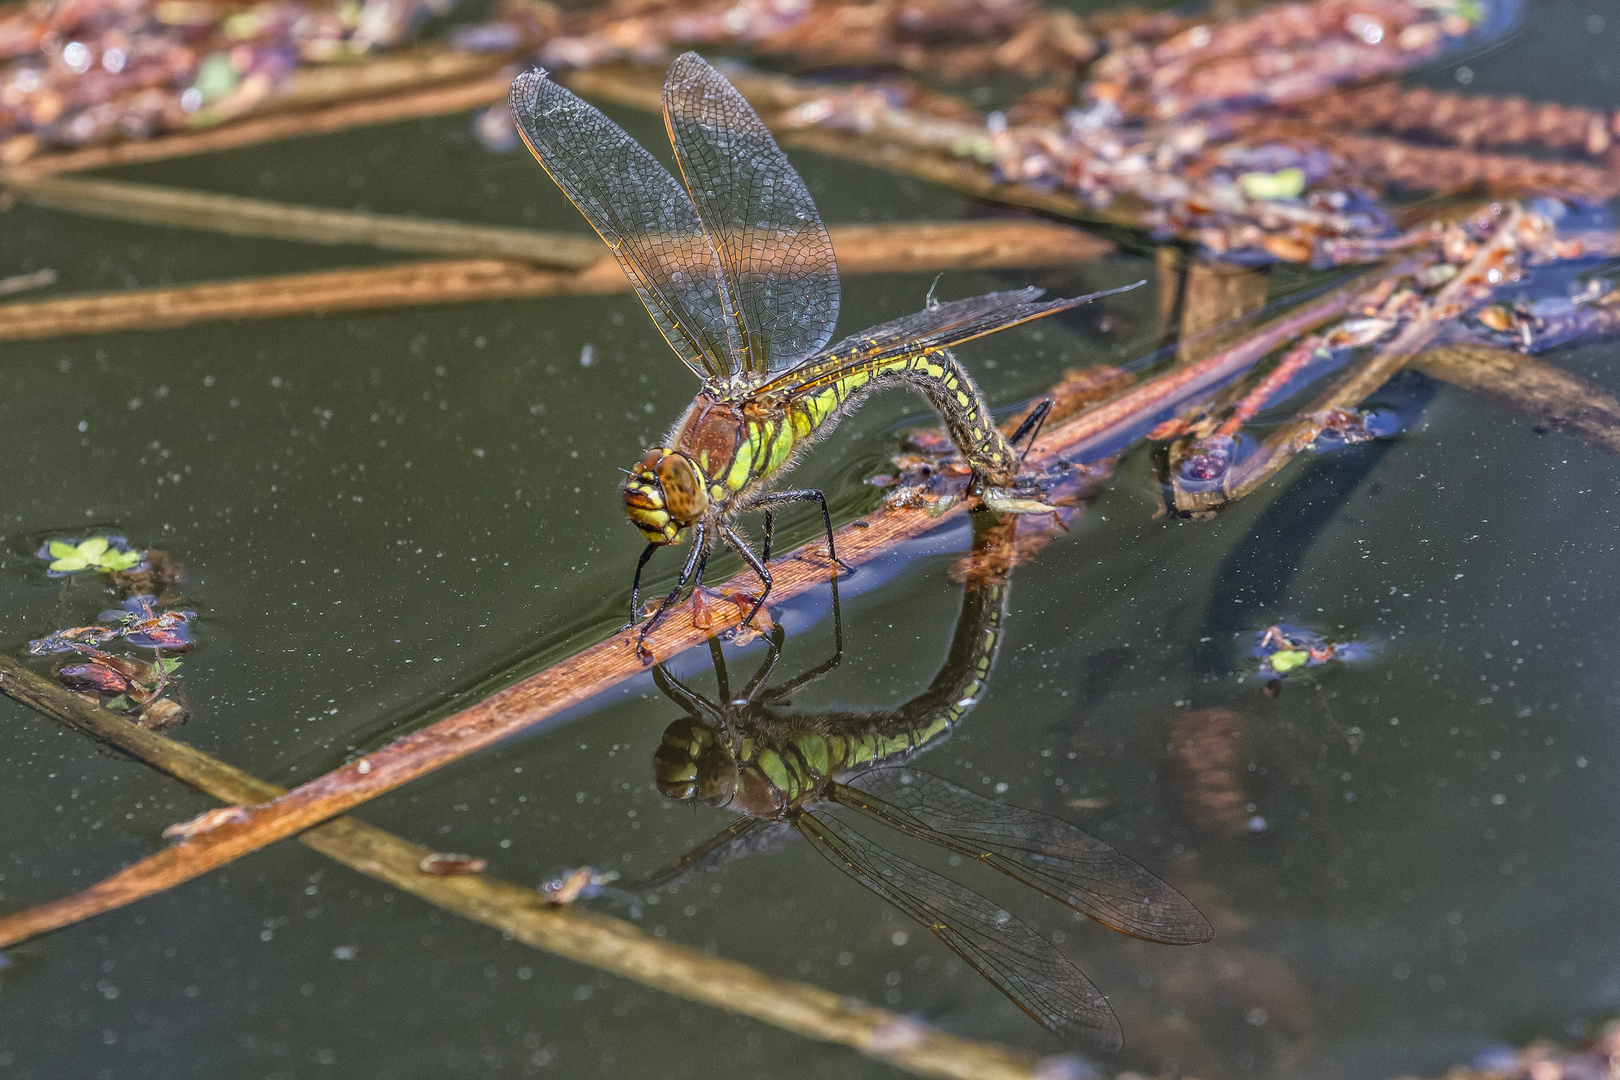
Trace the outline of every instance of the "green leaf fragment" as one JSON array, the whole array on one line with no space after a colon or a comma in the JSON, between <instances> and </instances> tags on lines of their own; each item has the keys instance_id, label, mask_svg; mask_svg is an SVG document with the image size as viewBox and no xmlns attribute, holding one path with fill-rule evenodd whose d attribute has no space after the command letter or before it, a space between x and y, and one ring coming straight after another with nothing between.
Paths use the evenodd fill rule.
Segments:
<instances>
[{"instance_id":1,"label":"green leaf fragment","mask_svg":"<svg viewBox=\"0 0 1620 1080\"><path fill-rule=\"evenodd\" d=\"M99 559L110 547L110 541L104 536L95 536L85 540L78 545L78 552L89 560L93 562Z\"/></svg>"},{"instance_id":2,"label":"green leaf fragment","mask_svg":"<svg viewBox=\"0 0 1620 1080\"><path fill-rule=\"evenodd\" d=\"M105 554L96 564L98 569L109 572L126 571L139 564L142 558L142 553L134 550L125 551L111 551Z\"/></svg>"},{"instance_id":3,"label":"green leaf fragment","mask_svg":"<svg viewBox=\"0 0 1620 1080\"><path fill-rule=\"evenodd\" d=\"M1245 195L1252 200L1277 200L1297 198L1305 190L1305 175L1302 169L1295 167L1280 170L1274 173L1252 172L1242 174L1238 180Z\"/></svg>"},{"instance_id":4,"label":"green leaf fragment","mask_svg":"<svg viewBox=\"0 0 1620 1080\"><path fill-rule=\"evenodd\" d=\"M1285 674L1302 666L1307 662L1309 655L1306 650L1280 650L1270 656L1269 660L1273 670L1279 674Z\"/></svg>"},{"instance_id":5,"label":"green leaf fragment","mask_svg":"<svg viewBox=\"0 0 1620 1080\"><path fill-rule=\"evenodd\" d=\"M66 541L58 540L49 541L48 550L53 559L62 559L77 553L78 549L77 545Z\"/></svg>"},{"instance_id":6,"label":"green leaf fragment","mask_svg":"<svg viewBox=\"0 0 1620 1080\"><path fill-rule=\"evenodd\" d=\"M58 572L74 572L86 569L91 565L90 561L75 550L69 555L53 560L49 565L50 570Z\"/></svg>"}]
</instances>

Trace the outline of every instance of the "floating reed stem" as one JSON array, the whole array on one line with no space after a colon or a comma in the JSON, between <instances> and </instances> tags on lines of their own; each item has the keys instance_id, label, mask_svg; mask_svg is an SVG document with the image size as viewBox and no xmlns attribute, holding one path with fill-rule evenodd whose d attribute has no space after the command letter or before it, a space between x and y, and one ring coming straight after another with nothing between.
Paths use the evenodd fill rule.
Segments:
<instances>
[{"instance_id":1,"label":"floating reed stem","mask_svg":"<svg viewBox=\"0 0 1620 1080\"><path fill-rule=\"evenodd\" d=\"M469 919L494 928L537 948L696 1002L746 1015L810 1038L840 1044L915 1075L960 1080L1029 1080L1041 1074L1039 1059L1007 1047L953 1037L909 1019L806 984L771 977L745 965L656 938L619 919L574 907L550 907L535 890L480 874L441 877L421 871L421 863L432 851L346 816L322 824L297 837L303 844L353 869ZM150 731L68 691L8 657L0 656L0 692L67 726L72 727L228 804L265 802L284 794L284 790L186 745Z\"/></svg>"},{"instance_id":2,"label":"floating reed stem","mask_svg":"<svg viewBox=\"0 0 1620 1080\"><path fill-rule=\"evenodd\" d=\"M1481 395L1518 412L1538 426L1564 432L1601 449L1620 454L1620 401L1603 389L1542 360L1512 350L1477 344L1452 344L1420 352L1409 363L1433 378Z\"/></svg>"},{"instance_id":3,"label":"floating reed stem","mask_svg":"<svg viewBox=\"0 0 1620 1080\"><path fill-rule=\"evenodd\" d=\"M0 184L25 202L75 213L139 223L322 244L358 244L393 250L444 255L510 259L547 267L580 270L601 260L604 247L597 237L320 208L152 185L27 174L14 178L0 175Z\"/></svg>"},{"instance_id":4,"label":"floating reed stem","mask_svg":"<svg viewBox=\"0 0 1620 1080\"><path fill-rule=\"evenodd\" d=\"M598 241L590 240L598 261L578 272L540 269L525 263L489 259L415 263L372 268L327 271L157 289L141 289L0 306L0 340L36 339L73 334L168 328L209 321L366 310L418 305L628 292L628 279ZM1109 242L1060 224L1034 220L1004 220L834 227L831 232L841 268L845 274L1057 266L1093 260L1113 250Z\"/></svg>"},{"instance_id":5,"label":"floating reed stem","mask_svg":"<svg viewBox=\"0 0 1620 1080\"><path fill-rule=\"evenodd\" d=\"M1177 469L1172 472L1176 509L1186 512L1206 512L1247 495L1281 469L1321 433L1326 415L1355 409L1416 355L1428 349L1445 326L1467 307L1480 302L1475 293L1491 280L1487 274L1496 261L1517 250L1519 225L1525 212L1518 205L1510 203L1495 226L1491 238L1481 243L1473 259L1428 301L1427 309L1396 331L1394 337L1365 359L1353 365L1291 421L1274 430L1250 456L1233 465L1213 488L1190 491ZM1390 275L1399 276L1403 268L1396 268Z\"/></svg>"},{"instance_id":6,"label":"floating reed stem","mask_svg":"<svg viewBox=\"0 0 1620 1080\"><path fill-rule=\"evenodd\" d=\"M672 609L648 641L652 657L638 655L635 633L615 634L448 717L275 798L250 808L241 818L177 842L79 893L0 919L0 947L88 918L177 885L276 841L297 834L472 753L523 732L645 670L655 660L666 660L739 623L744 612L734 605L709 605L700 627L689 600ZM1281 344L1340 314L1360 293L1348 286L1263 326L1241 343L1147 380L1049 430L1027 457L1031 469L1050 468L1063 459L1101 456L1193 398L1238 375ZM963 514L974 500L961 498L965 481L939 479L940 488L917 499L895 498L865 518L862 526L839 529L835 543L843 563L858 566ZM784 601L828 581L830 564L818 541L773 562L773 597ZM734 590L752 586L751 570L727 583Z\"/></svg>"}]
</instances>

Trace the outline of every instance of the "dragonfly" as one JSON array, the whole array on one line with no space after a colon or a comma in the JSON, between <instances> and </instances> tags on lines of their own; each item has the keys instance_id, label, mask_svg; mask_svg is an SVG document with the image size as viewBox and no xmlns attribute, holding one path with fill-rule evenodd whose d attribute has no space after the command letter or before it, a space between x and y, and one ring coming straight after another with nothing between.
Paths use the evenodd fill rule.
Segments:
<instances>
[{"instance_id":1,"label":"dragonfly","mask_svg":"<svg viewBox=\"0 0 1620 1080\"><path fill-rule=\"evenodd\" d=\"M1015 485L1022 460L1013 447L1039 432L1036 413L1010 440L999 431L976 384L950 350L958 344L1065 310L1118 290L1043 302L1041 289L1029 288L940 303L828 345L837 319L841 291L833 245L809 191L756 112L730 82L698 54L689 52L674 60L663 86L663 114L682 181L611 120L538 69L519 74L510 88L511 113L529 151L610 247L668 345L702 381L698 395L661 444L646 451L621 486L626 515L648 542L638 561L631 591L631 628L641 616L640 578L653 553L690 535L692 544L676 584L642 628L637 649L688 585L698 587L715 544L735 550L764 585L741 625L747 628L772 589L769 561L776 511L795 501L819 503L831 561L838 563L825 493L816 489L772 489L803 453L874 389L895 383L920 391L941 416L981 487L1000 491ZM758 555L734 528L744 512L763 512L763 545Z\"/></svg>"},{"instance_id":2,"label":"dragonfly","mask_svg":"<svg viewBox=\"0 0 1620 1080\"><path fill-rule=\"evenodd\" d=\"M705 844L626 890L637 897L661 891L796 832L837 868L927 928L1036 1021L1056 1033L1097 1049L1116 1050L1123 1041L1119 1023L1103 994L1066 956L1030 926L981 894L893 852L858 826L876 824L990 867L1114 930L1156 942L1186 946L1213 938L1209 922L1184 895L1130 858L1060 818L997 802L905 764L915 755L943 741L986 692L1006 613L1007 585L995 575L968 589L946 661L926 689L906 703L888 711L806 714L783 711L790 696L837 665L843 648L840 628L833 659L777 687L764 686L779 656L781 628L773 629L765 663L733 699L718 641L710 640L720 690L714 702L670 674L662 665L654 668L655 681L687 714L667 727L654 758L659 791L671 798L738 811L743 815Z\"/></svg>"}]
</instances>

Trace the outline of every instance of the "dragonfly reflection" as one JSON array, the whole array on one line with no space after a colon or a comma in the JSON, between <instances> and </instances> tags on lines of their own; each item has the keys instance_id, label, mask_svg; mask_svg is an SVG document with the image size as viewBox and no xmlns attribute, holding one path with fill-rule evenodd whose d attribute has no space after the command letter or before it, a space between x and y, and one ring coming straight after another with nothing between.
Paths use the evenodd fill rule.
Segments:
<instances>
[{"instance_id":1,"label":"dragonfly reflection","mask_svg":"<svg viewBox=\"0 0 1620 1080\"><path fill-rule=\"evenodd\" d=\"M855 825L876 823L962 856L975 859L1113 929L1135 937L1170 944L1197 944L1213 937L1209 923L1181 893L1102 841L1055 817L991 800L901 763L945 739L986 690L1006 616L1006 576L982 573L967 590L947 660L926 689L895 709L867 712L788 713L789 696L837 666L842 654L841 629L833 658L778 686L765 685L779 658L780 629L773 631L768 659L733 698L718 644L711 642L719 684L717 702L699 694L660 666L653 671L659 687L688 713L667 727L654 759L659 789L668 797L739 811L743 816L700 847L628 888L646 896L764 846L794 829L834 865L926 927L1043 1026L1096 1048L1116 1049L1121 1043L1120 1025L1100 990L1045 938L990 899L890 851ZM981 534L979 549L1010 533L1011 520Z\"/></svg>"}]
</instances>

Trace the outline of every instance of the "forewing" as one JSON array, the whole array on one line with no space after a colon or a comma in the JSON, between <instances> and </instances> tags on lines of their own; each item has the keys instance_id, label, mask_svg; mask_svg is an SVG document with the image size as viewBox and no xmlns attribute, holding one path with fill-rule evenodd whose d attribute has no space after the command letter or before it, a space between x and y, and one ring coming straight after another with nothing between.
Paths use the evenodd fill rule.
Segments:
<instances>
[{"instance_id":1,"label":"forewing","mask_svg":"<svg viewBox=\"0 0 1620 1080\"><path fill-rule=\"evenodd\" d=\"M1112 847L1063 820L1031 810L992 801L931 774L904 768L887 768L864 774L850 787L834 790L838 801L909 834L978 859L1111 928L1136 937L1168 944L1194 944L1210 940L1214 934L1207 920L1179 891Z\"/></svg>"},{"instance_id":2,"label":"forewing","mask_svg":"<svg viewBox=\"0 0 1620 1080\"><path fill-rule=\"evenodd\" d=\"M879 325L842 340L799 367L760 387L757 392L803 393L834 382L853 369L902 355L933 352L1090 302L1095 299L1137 287L1141 283L1071 298L1039 301L1044 290L1035 287L988 294L940 304L890 322Z\"/></svg>"},{"instance_id":3,"label":"forewing","mask_svg":"<svg viewBox=\"0 0 1620 1080\"><path fill-rule=\"evenodd\" d=\"M1120 1026L1104 996L1054 945L985 897L880 847L829 815L806 813L797 817L798 828L821 854L847 874L926 927L1044 1027L1100 1050L1117 1050L1123 1041Z\"/></svg>"},{"instance_id":4,"label":"forewing","mask_svg":"<svg viewBox=\"0 0 1620 1080\"><path fill-rule=\"evenodd\" d=\"M541 165L612 249L661 332L684 361L700 376L726 377L732 374L731 305L717 254L687 193L664 166L600 111L550 79L544 71L528 71L515 78L509 96L511 111L525 142Z\"/></svg>"},{"instance_id":5,"label":"forewing","mask_svg":"<svg viewBox=\"0 0 1620 1080\"><path fill-rule=\"evenodd\" d=\"M695 52L679 56L669 70L664 87L665 122L692 200L719 252L733 302L744 354L740 367L758 378L794 366L829 341L839 310L839 282L831 240L806 186L753 108L725 78Z\"/></svg>"}]
</instances>

